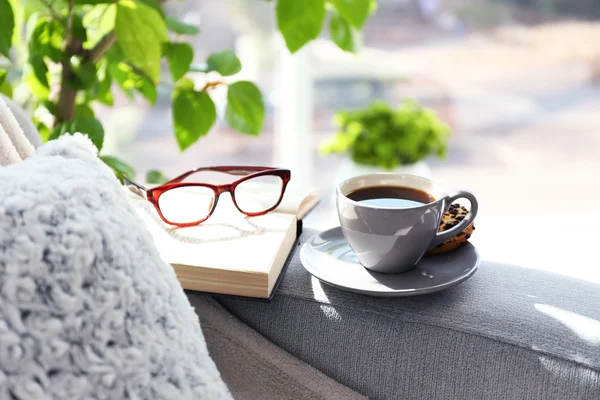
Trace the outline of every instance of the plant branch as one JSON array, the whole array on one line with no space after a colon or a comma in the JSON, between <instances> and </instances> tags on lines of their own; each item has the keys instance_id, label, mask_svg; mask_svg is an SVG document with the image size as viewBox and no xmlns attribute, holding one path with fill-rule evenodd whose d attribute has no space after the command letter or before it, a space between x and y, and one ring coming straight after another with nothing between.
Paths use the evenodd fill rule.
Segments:
<instances>
[{"instance_id":1,"label":"plant branch","mask_svg":"<svg viewBox=\"0 0 600 400\"><path fill-rule=\"evenodd\" d=\"M209 89L212 88L214 88L221 85L225 85L227 83L220 81L216 81L214 82L207 82L200 91L205 92Z\"/></svg>"},{"instance_id":2,"label":"plant branch","mask_svg":"<svg viewBox=\"0 0 600 400\"><path fill-rule=\"evenodd\" d=\"M112 46L115 43L116 39L114 32L110 32L105 35L86 55L86 59L92 62L96 62L106 54L106 53Z\"/></svg>"},{"instance_id":3,"label":"plant branch","mask_svg":"<svg viewBox=\"0 0 600 400\"><path fill-rule=\"evenodd\" d=\"M66 35L67 44L72 43L72 28L73 12L74 0L69 0L69 4L67 18L67 24L66 28L67 32L66 31L67 37Z\"/></svg>"},{"instance_id":4,"label":"plant branch","mask_svg":"<svg viewBox=\"0 0 600 400\"><path fill-rule=\"evenodd\" d=\"M83 44L81 40L74 38L72 31L72 24L74 0L69 0L69 8L67 18L67 30L66 34L65 59L61 61L62 68L61 77L61 83L57 108L57 112L55 124L67 121L72 120L74 116L77 90L70 85L74 73L71 64L71 58L75 55L83 53Z\"/></svg>"},{"instance_id":5,"label":"plant branch","mask_svg":"<svg viewBox=\"0 0 600 400\"><path fill-rule=\"evenodd\" d=\"M51 4L48 0L40 0L40 1L49 11L52 17L56 20L62 24L63 23L61 19L52 6L53 5L53 1Z\"/></svg>"}]
</instances>

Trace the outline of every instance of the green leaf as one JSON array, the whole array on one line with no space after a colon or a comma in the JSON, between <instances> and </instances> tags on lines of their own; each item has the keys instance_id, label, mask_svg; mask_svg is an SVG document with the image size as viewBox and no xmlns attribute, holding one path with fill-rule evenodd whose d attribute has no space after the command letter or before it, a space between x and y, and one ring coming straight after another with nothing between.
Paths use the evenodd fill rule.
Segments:
<instances>
[{"instance_id":1,"label":"green leaf","mask_svg":"<svg viewBox=\"0 0 600 400\"><path fill-rule=\"evenodd\" d=\"M358 50L358 38L359 32L356 32L343 16L336 12L333 12L330 21L330 35L335 44L344 51L355 52Z\"/></svg>"},{"instance_id":2,"label":"green leaf","mask_svg":"<svg viewBox=\"0 0 600 400\"><path fill-rule=\"evenodd\" d=\"M194 82L191 80L186 78L181 80L177 83L177 89L189 89L193 90L195 86Z\"/></svg>"},{"instance_id":3,"label":"green leaf","mask_svg":"<svg viewBox=\"0 0 600 400\"><path fill-rule=\"evenodd\" d=\"M189 45L185 43L165 43L163 47L163 53L167 58L169 69L174 81L177 81L185 75L189 70L193 57L193 48Z\"/></svg>"},{"instance_id":4,"label":"green leaf","mask_svg":"<svg viewBox=\"0 0 600 400\"><path fill-rule=\"evenodd\" d=\"M84 49L91 49L106 35L110 32L114 31L115 27L116 14L117 8L116 4L100 4L95 6L83 16L83 25L86 30L87 36L87 40L84 44Z\"/></svg>"},{"instance_id":5,"label":"green leaf","mask_svg":"<svg viewBox=\"0 0 600 400\"><path fill-rule=\"evenodd\" d=\"M5 95L10 98L12 98L13 92L12 87L8 81L9 80L4 80L0 85L0 93Z\"/></svg>"},{"instance_id":6,"label":"green leaf","mask_svg":"<svg viewBox=\"0 0 600 400\"><path fill-rule=\"evenodd\" d=\"M74 0L74 4L77 5L93 5L110 3L114 3L117 1L113 0Z\"/></svg>"},{"instance_id":7,"label":"green leaf","mask_svg":"<svg viewBox=\"0 0 600 400\"><path fill-rule=\"evenodd\" d=\"M341 15L353 26L357 29L362 28L370 12L372 5L372 0L330 0L330 1Z\"/></svg>"},{"instance_id":8,"label":"green leaf","mask_svg":"<svg viewBox=\"0 0 600 400\"><path fill-rule=\"evenodd\" d=\"M122 62L117 64L110 64L109 67L110 73L121 88L130 99L133 99L134 91L138 91L140 93L148 100L150 104L154 105L157 97L156 88L154 84L148 77L137 74L132 67Z\"/></svg>"},{"instance_id":9,"label":"green leaf","mask_svg":"<svg viewBox=\"0 0 600 400\"><path fill-rule=\"evenodd\" d=\"M240 132L252 135L258 135L262 129L265 113L265 109L261 93L257 87L253 83L246 81L239 81L229 86L227 97L228 101L225 114L225 119L230 127Z\"/></svg>"},{"instance_id":10,"label":"green leaf","mask_svg":"<svg viewBox=\"0 0 600 400\"><path fill-rule=\"evenodd\" d=\"M29 62L33 70L34 75L38 82L46 88L49 88L49 83L47 75L49 70L42 56L33 54L35 55L30 55Z\"/></svg>"},{"instance_id":11,"label":"green leaf","mask_svg":"<svg viewBox=\"0 0 600 400\"><path fill-rule=\"evenodd\" d=\"M164 19L166 18L165 14L159 1L160 0L138 0L138 2L150 7L153 9Z\"/></svg>"},{"instance_id":12,"label":"green leaf","mask_svg":"<svg viewBox=\"0 0 600 400\"><path fill-rule=\"evenodd\" d=\"M49 140L53 140L64 134L73 134L77 132L87 135L100 152L102 147L104 138L104 130L100 122L96 118L90 117L76 117L75 119L61 123L55 126L50 133Z\"/></svg>"},{"instance_id":13,"label":"green leaf","mask_svg":"<svg viewBox=\"0 0 600 400\"><path fill-rule=\"evenodd\" d=\"M232 51L228 50L224 50L219 52L213 53L208 57L207 62L208 71L215 71L224 76L228 76L233 75L237 73L241 70L241 64L238 58Z\"/></svg>"},{"instance_id":14,"label":"green leaf","mask_svg":"<svg viewBox=\"0 0 600 400\"><path fill-rule=\"evenodd\" d=\"M112 106L113 104L113 97L111 92L112 82L112 76L108 67L108 62L103 62L98 71L98 79L90 90L90 94L91 98L99 101L104 104Z\"/></svg>"},{"instance_id":15,"label":"green leaf","mask_svg":"<svg viewBox=\"0 0 600 400\"><path fill-rule=\"evenodd\" d=\"M48 141L50 133L51 132L49 127L39 120L35 118L31 118L34 123L34 124L40 135L40 137L43 143L45 143Z\"/></svg>"},{"instance_id":16,"label":"green leaf","mask_svg":"<svg viewBox=\"0 0 600 400\"><path fill-rule=\"evenodd\" d=\"M123 183L123 175L124 175L131 179L134 179L136 174L134 169L129 165L117 158L112 156L100 156L100 159L108 166L112 169L119 180Z\"/></svg>"},{"instance_id":17,"label":"green leaf","mask_svg":"<svg viewBox=\"0 0 600 400\"><path fill-rule=\"evenodd\" d=\"M159 13L149 6L127 0L123 0L117 4L117 12L115 24L115 32L118 44L128 60L151 78L155 84L159 81L160 73L161 43L167 40L167 35L165 23Z\"/></svg>"},{"instance_id":18,"label":"green leaf","mask_svg":"<svg viewBox=\"0 0 600 400\"><path fill-rule=\"evenodd\" d=\"M118 64L119 62L123 62L127 61L125 56L121 48L118 43L114 43L111 47L107 52L105 56L108 62L114 64Z\"/></svg>"},{"instance_id":19,"label":"green leaf","mask_svg":"<svg viewBox=\"0 0 600 400\"><path fill-rule=\"evenodd\" d=\"M29 52L30 58L34 56L47 57L56 62L62 61L65 56L62 49L63 41L64 41L65 29L61 23L50 17L44 17L38 19L29 41Z\"/></svg>"},{"instance_id":20,"label":"green leaf","mask_svg":"<svg viewBox=\"0 0 600 400\"><path fill-rule=\"evenodd\" d=\"M32 93L40 100L44 100L48 99L50 92L49 88L43 85L37 78L32 66L30 64L26 64L24 68L23 80L29 87Z\"/></svg>"},{"instance_id":21,"label":"green leaf","mask_svg":"<svg viewBox=\"0 0 600 400\"><path fill-rule=\"evenodd\" d=\"M173 93L173 104L172 108L175 134L177 142L181 151L185 150L194 143L202 136L206 135L216 120L216 108L208 93L193 90L193 83L187 79L183 79Z\"/></svg>"},{"instance_id":22,"label":"green leaf","mask_svg":"<svg viewBox=\"0 0 600 400\"><path fill-rule=\"evenodd\" d=\"M199 34L200 30L197 26L186 23L173 17L167 17L166 22L168 30L177 34L186 35L194 35Z\"/></svg>"},{"instance_id":23,"label":"green leaf","mask_svg":"<svg viewBox=\"0 0 600 400\"><path fill-rule=\"evenodd\" d=\"M378 4L377 0L369 0L369 15L372 15L376 13L378 9Z\"/></svg>"},{"instance_id":24,"label":"green leaf","mask_svg":"<svg viewBox=\"0 0 600 400\"><path fill-rule=\"evenodd\" d=\"M48 100L43 100L45 101L41 101L41 104L50 114L55 115L57 114L57 110L56 106L52 101Z\"/></svg>"},{"instance_id":25,"label":"green leaf","mask_svg":"<svg viewBox=\"0 0 600 400\"><path fill-rule=\"evenodd\" d=\"M73 35L74 37L84 43L87 39L87 34L86 30L83 25L83 21L82 17L79 13L75 12L73 14L72 25L72 29Z\"/></svg>"},{"instance_id":26,"label":"green leaf","mask_svg":"<svg viewBox=\"0 0 600 400\"><path fill-rule=\"evenodd\" d=\"M0 70L0 86L2 86L5 81L8 74L8 71L6 70Z\"/></svg>"},{"instance_id":27,"label":"green leaf","mask_svg":"<svg viewBox=\"0 0 600 400\"><path fill-rule=\"evenodd\" d=\"M276 11L278 28L282 34L289 50L293 53L298 50L308 42L317 38L321 30L325 16L325 0L277 0Z\"/></svg>"},{"instance_id":28,"label":"green leaf","mask_svg":"<svg viewBox=\"0 0 600 400\"><path fill-rule=\"evenodd\" d=\"M80 63L79 59L74 59L71 63L72 69L74 74L69 81L69 86L78 90L84 90L89 89L97 82L97 77L96 64L91 62Z\"/></svg>"},{"instance_id":29,"label":"green leaf","mask_svg":"<svg viewBox=\"0 0 600 400\"><path fill-rule=\"evenodd\" d=\"M75 108L75 118L88 117L93 117L95 116L94 112L90 107L88 104L77 104Z\"/></svg>"},{"instance_id":30,"label":"green leaf","mask_svg":"<svg viewBox=\"0 0 600 400\"><path fill-rule=\"evenodd\" d=\"M161 171L155 170L151 170L147 172L146 177L146 183L151 184L162 184L168 181L169 180Z\"/></svg>"},{"instance_id":31,"label":"green leaf","mask_svg":"<svg viewBox=\"0 0 600 400\"><path fill-rule=\"evenodd\" d=\"M0 0L0 54L2 54L9 58L9 52L11 45L14 29L15 22L14 15L12 8L8 1L9 0Z\"/></svg>"}]
</instances>

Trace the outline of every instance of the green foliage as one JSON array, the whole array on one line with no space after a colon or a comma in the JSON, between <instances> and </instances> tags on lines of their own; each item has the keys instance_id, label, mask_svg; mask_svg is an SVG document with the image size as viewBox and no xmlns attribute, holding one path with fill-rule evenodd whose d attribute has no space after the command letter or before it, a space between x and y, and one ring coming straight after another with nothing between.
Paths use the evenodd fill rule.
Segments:
<instances>
[{"instance_id":1,"label":"green foliage","mask_svg":"<svg viewBox=\"0 0 600 400\"><path fill-rule=\"evenodd\" d=\"M130 62L146 74L154 83L158 83L160 76L160 69L161 47L162 43L167 41L167 32L165 22L159 13L153 8L141 3L136 3L130 0L121 0L117 5L117 11L115 25L115 33L119 46L126 55Z\"/></svg>"},{"instance_id":2,"label":"green foliage","mask_svg":"<svg viewBox=\"0 0 600 400\"><path fill-rule=\"evenodd\" d=\"M230 127L240 132L252 135L258 135L261 131L264 119L265 110L260 91L253 83L246 81L240 81L229 86L227 98L228 100L225 117L226 121Z\"/></svg>"},{"instance_id":3,"label":"green foliage","mask_svg":"<svg viewBox=\"0 0 600 400\"><path fill-rule=\"evenodd\" d=\"M358 29L362 28L371 10L371 0L330 0L339 13L354 27Z\"/></svg>"},{"instance_id":4,"label":"green foliage","mask_svg":"<svg viewBox=\"0 0 600 400\"><path fill-rule=\"evenodd\" d=\"M168 30L177 34L188 35L195 35L200 33L200 29L196 26L190 24L184 23L184 22L172 17L167 17L166 22Z\"/></svg>"},{"instance_id":5,"label":"green foliage","mask_svg":"<svg viewBox=\"0 0 600 400\"><path fill-rule=\"evenodd\" d=\"M0 93L5 95L9 97L12 97L12 88L7 79L8 71L0 70Z\"/></svg>"},{"instance_id":6,"label":"green foliage","mask_svg":"<svg viewBox=\"0 0 600 400\"><path fill-rule=\"evenodd\" d=\"M87 38L83 45L85 49L91 49L98 44L98 42L108 34L115 30L115 26L117 9L117 5L113 3L114 4L100 4L93 7L86 13L83 15L82 20L83 25L86 30Z\"/></svg>"},{"instance_id":7,"label":"green foliage","mask_svg":"<svg viewBox=\"0 0 600 400\"><path fill-rule=\"evenodd\" d=\"M106 3L113 3L116 1L112 0L74 0L74 4L79 5L94 5Z\"/></svg>"},{"instance_id":8,"label":"green foliage","mask_svg":"<svg viewBox=\"0 0 600 400\"><path fill-rule=\"evenodd\" d=\"M72 22L72 29L73 35L74 37L82 42L86 42L87 40L87 32L84 26L83 25L83 19L81 13L77 12L73 13Z\"/></svg>"},{"instance_id":9,"label":"green foliage","mask_svg":"<svg viewBox=\"0 0 600 400\"><path fill-rule=\"evenodd\" d=\"M8 1L9 0L0 0L0 53L9 58L9 51L11 47L11 43L15 24L14 15L13 11Z\"/></svg>"},{"instance_id":10,"label":"green foliage","mask_svg":"<svg viewBox=\"0 0 600 400\"><path fill-rule=\"evenodd\" d=\"M35 76L35 78L44 88L49 89L49 81L47 76L49 71L43 57L35 55L30 55L29 62Z\"/></svg>"},{"instance_id":11,"label":"green foliage","mask_svg":"<svg viewBox=\"0 0 600 400\"><path fill-rule=\"evenodd\" d=\"M229 50L224 50L220 52L213 53L208 57L207 62L207 71L205 72L215 71L224 76L228 76L233 75L237 73L241 70L241 63L235 54Z\"/></svg>"},{"instance_id":12,"label":"green foliage","mask_svg":"<svg viewBox=\"0 0 600 400\"><path fill-rule=\"evenodd\" d=\"M338 47L347 52L358 52L362 41L360 30L364 24L369 15L375 12L377 8L377 4L375 0L329 0L332 6L331 15L329 26L330 37Z\"/></svg>"},{"instance_id":13,"label":"green foliage","mask_svg":"<svg viewBox=\"0 0 600 400\"><path fill-rule=\"evenodd\" d=\"M151 80L145 75L138 74L134 68L125 62L119 62L109 64L109 72L123 92L131 99L133 99L136 91L143 95L151 105L155 104L157 95L155 86Z\"/></svg>"},{"instance_id":14,"label":"green foliage","mask_svg":"<svg viewBox=\"0 0 600 400\"><path fill-rule=\"evenodd\" d=\"M97 78L98 78L88 93L89 93L90 100L96 100L106 105L113 106L113 98L111 90L112 84L112 76L109 69L107 62L104 62L99 65Z\"/></svg>"},{"instance_id":15,"label":"green foliage","mask_svg":"<svg viewBox=\"0 0 600 400\"><path fill-rule=\"evenodd\" d=\"M160 16L163 20L167 17L166 16L162 8L159 0L137 0L137 2L145 5L155 10Z\"/></svg>"},{"instance_id":16,"label":"green foliage","mask_svg":"<svg viewBox=\"0 0 600 400\"><path fill-rule=\"evenodd\" d=\"M163 47L163 52L167 59L170 72L174 81L177 81L185 75L189 70L194 54L193 49L189 44L183 43L165 43Z\"/></svg>"},{"instance_id":17,"label":"green foliage","mask_svg":"<svg viewBox=\"0 0 600 400\"><path fill-rule=\"evenodd\" d=\"M142 95L152 106L157 100L158 84L173 90L171 97L174 136L182 152L205 136L216 123L218 117L211 89L218 86L227 86L227 103L220 118L233 129L248 135L259 135L265 119L265 105L260 91L252 82L238 81L231 77L242 71L242 64L233 51L225 50L210 54L204 65L193 65L194 50L185 40L188 35L197 35L201 29L164 13L162 0L0 0L0 60L8 57L9 70L0 69L0 92L12 98L14 85L33 113L32 119L44 141L77 131L87 135L97 147L102 159L120 177L125 174L134 179L135 170L115 157L103 155L104 129L94 113L95 105L113 106L116 87L132 100ZM360 40L359 30L373 9L374 0L274 0L277 24L289 50L294 52L319 35L328 12L332 15L329 27L332 40L344 51L356 51ZM156 170L146 176L155 183L166 178ZM191 72L202 83L197 90L189 77ZM168 67L168 72L161 70L163 59Z\"/></svg>"},{"instance_id":18,"label":"green foliage","mask_svg":"<svg viewBox=\"0 0 600 400\"><path fill-rule=\"evenodd\" d=\"M321 30L326 13L325 8L325 0L277 0L276 10L277 18L277 25L283 36L289 50L293 53L300 49L308 42L317 38Z\"/></svg>"},{"instance_id":19,"label":"green foliage","mask_svg":"<svg viewBox=\"0 0 600 400\"><path fill-rule=\"evenodd\" d=\"M330 35L332 39L336 44L339 47L345 51L352 52L356 52L359 44L358 34L341 14L334 11L332 14L330 21Z\"/></svg>"},{"instance_id":20,"label":"green foliage","mask_svg":"<svg viewBox=\"0 0 600 400\"><path fill-rule=\"evenodd\" d=\"M82 60L79 58L73 57L70 61L73 75L69 81L69 87L79 90L84 90L91 89L97 81L97 72L95 63L88 61Z\"/></svg>"},{"instance_id":21,"label":"green foliage","mask_svg":"<svg viewBox=\"0 0 600 400\"><path fill-rule=\"evenodd\" d=\"M216 108L210 96L206 92L194 90L193 82L184 78L176 88L173 94L173 118L175 129L175 134L179 148L183 151L194 143L201 137L206 135L216 120Z\"/></svg>"},{"instance_id":22,"label":"green foliage","mask_svg":"<svg viewBox=\"0 0 600 400\"><path fill-rule=\"evenodd\" d=\"M55 139L64 134L72 134L77 132L86 134L99 151L102 149L104 138L104 130L100 122L92 116L83 116L81 117L77 117L73 120L61 123L55 126L51 131L49 138L49 140ZM86 114L85 109L82 114Z\"/></svg>"},{"instance_id":23,"label":"green foliage","mask_svg":"<svg viewBox=\"0 0 600 400\"><path fill-rule=\"evenodd\" d=\"M169 180L161 171L155 170L151 170L147 172L146 177L146 183L151 184L155 184L159 185L164 183L168 181Z\"/></svg>"},{"instance_id":24,"label":"green foliage","mask_svg":"<svg viewBox=\"0 0 600 400\"><path fill-rule=\"evenodd\" d=\"M100 156L100 159L114 171L118 179L123 183L123 175L131 179L135 177L136 173L134 168L129 165L121 160L115 157L111 156Z\"/></svg>"},{"instance_id":25,"label":"green foliage","mask_svg":"<svg viewBox=\"0 0 600 400\"><path fill-rule=\"evenodd\" d=\"M349 153L355 163L367 165L378 166L391 170L401 165L414 163L430 155L445 156L451 130L444 122L439 119L433 111L422 107L412 101L406 101L395 110L385 103L377 102L362 110L338 112L335 117L336 123L341 130L322 144L320 150L325 155L336 153Z\"/></svg>"},{"instance_id":26,"label":"green foliage","mask_svg":"<svg viewBox=\"0 0 600 400\"><path fill-rule=\"evenodd\" d=\"M51 17L45 17L37 19L37 20L29 41L29 57L46 57L55 62L61 61L65 56L62 49L65 36L65 31L64 26L61 22L56 20Z\"/></svg>"}]
</instances>

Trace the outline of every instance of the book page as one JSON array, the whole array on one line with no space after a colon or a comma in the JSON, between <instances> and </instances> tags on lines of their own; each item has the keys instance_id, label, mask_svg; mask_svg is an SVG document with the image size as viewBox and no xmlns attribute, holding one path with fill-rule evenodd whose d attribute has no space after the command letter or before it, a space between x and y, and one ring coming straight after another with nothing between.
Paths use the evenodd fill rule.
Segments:
<instances>
[{"instance_id":1,"label":"book page","mask_svg":"<svg viewBox=\"0 0 600 400\"><path fill-rule=\"evenodd\" d=\"M198 225L182 228L164 223L151 203L134 195L130 197L139 214L151 232L162 258L169 263L218 269L264 273L269 273L283 241L291 228L295 229L296 215L272 212L261 216L249 217L239 212L232 203L230 196L225 194L220 196L214 213L208 220ZM195 206L187 203L182 209Z\"/></svg>"},{"instance_id":2,"label":"book page","mask_svg":"<svg viewBox=\"0 0 600 400\"><path fill-rule=\"evenodd\" d=\"M302 219L311 209L315 207L319 200L317 189L305 190L307 189L302 189L294 185L294 184L291 180L287 187L283 198L280 204L275 211L282 213L295 214L298 219Z\"/></svg>"}]
</instances>

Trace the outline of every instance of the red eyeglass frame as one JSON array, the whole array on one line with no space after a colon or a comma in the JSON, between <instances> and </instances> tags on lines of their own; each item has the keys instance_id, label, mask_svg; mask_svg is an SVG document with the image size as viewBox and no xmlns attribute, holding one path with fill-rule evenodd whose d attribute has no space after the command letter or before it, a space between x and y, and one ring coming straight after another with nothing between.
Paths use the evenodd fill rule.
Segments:
<instances>
[{"instance_id":1,"label":"red eyeglass frame","mask_svg":"<svg viewBox=\"0 0 600 400\"><path fill-rule=\"evenodd\" d=\"M256 216L263 215L275 209L282 201L287 185L291 178L291 171L288 169L283 169L270 167L250 166L214 166L212 167L199 167L184 173L173 179L163 184L153 188L148 189L124 176L123 177L124 182L128 189L137 195L151 202L162 220L167 224L181 227L185 227L197 225L207 220L213 213L216 208L220 194L229 192L236 208L242 213L248 216ZM180 187L190 187L188 186L205 187L211 189L214 194L214 200L208 215L204 218L197 221L186 223L177 223L167 220L161 212L159 204L159 199L162 194L172 189ZM280 177L283 183L280 195L276 203L267 210L259 212L245 212L238 205L235 198L235 188L242 182L264 175L271 175ZM226 173L232 175L244 175L244 177L229 184L216 185L198 182L181 182L186 178L196 172L210 171Z\"/></svg>"}]
</instances>

